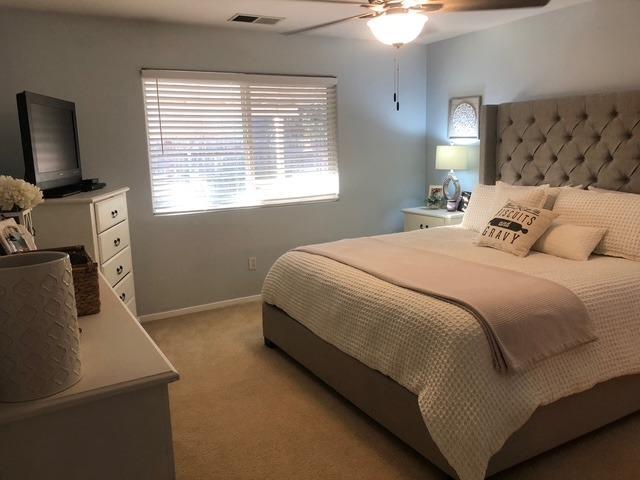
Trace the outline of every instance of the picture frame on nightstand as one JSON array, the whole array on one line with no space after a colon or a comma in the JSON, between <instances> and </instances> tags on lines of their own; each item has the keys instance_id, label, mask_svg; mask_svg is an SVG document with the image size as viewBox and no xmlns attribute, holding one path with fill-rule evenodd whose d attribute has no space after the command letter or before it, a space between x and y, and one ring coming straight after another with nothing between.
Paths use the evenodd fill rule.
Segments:
<instances>
[{"instance_id":1,"label":"picture frame on nightstand","mask_svg":"<svg viewBox=\"0 0 640 480\"><path fill-rule=\"evenodd\" d=\"M467 191L462 191L461 194L460 201L458 207L458 211L463 212L465 212L468 206L472 193L473 192Z\"/></svg>"},{"instance_id":2,"label":"picture frame on nightstand","mask_svg":"<svg viewBox=\"0 0 640 480\"><path fill-rule=\"evenodd\" d=\"M9 219L0 221L0 247L5 255L24 252L31 251L36 249L36 245L33 237L26 227L16 223L14 219Z\"/></svg>"}]
</instances>

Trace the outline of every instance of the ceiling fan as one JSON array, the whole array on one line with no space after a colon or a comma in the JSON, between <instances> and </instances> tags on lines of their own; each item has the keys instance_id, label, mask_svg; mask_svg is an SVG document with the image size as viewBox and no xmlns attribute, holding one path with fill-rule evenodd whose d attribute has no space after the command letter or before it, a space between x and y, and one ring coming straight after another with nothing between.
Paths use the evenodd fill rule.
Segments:
<instances>
[{"instance_id":1,"label":"ceiling fan","mask_svg":"<svg viewBox=\"0 0 640 480\"><path fill-rule=\"evenodd\" d=\"M417 39L428 19L427 13L463 12L489 10L502 10L506 9L540 7L546 6L551 0L368 0L368 4L357 0L297 0L301 1L332 4L343 4L357 6L367 9L368 12L320 24L291 31L284 32L285 36L314 30L357 19L368 19L367 24L376 39L385 44L398 48ZM398 112L400 109L400 92L399 59L397 52L394 61L394 86L393 101Z\"/></svg>"},{"instance_id":2,"label":"ceiling fan","mask_svg":"<svg viewBox=\"0 0 640 480\"><path fill-rule=\"evenodd\" d=\"M314 30L357 19L369 19L367 25L377 39L383 43L397 47L415 40L421 32L428 18L427 13L438 13L509 9L520 8L542 7L548 4L550 0L370 0L366 1L350 0L297 0L309 2L359 6L368 10L367 12L341 19L295 30L284 32L285 36Z\"/></svg>"}]
</instances>

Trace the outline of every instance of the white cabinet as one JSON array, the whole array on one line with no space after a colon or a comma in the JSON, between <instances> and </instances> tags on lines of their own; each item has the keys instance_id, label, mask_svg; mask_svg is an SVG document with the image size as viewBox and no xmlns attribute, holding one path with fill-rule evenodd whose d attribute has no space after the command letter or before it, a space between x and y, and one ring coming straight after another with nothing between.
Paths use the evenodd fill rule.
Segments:
<instances>
[{"instance_id":1,"label":"white cabinet","mask_svg":"<svg viewBox=\"0 0 640 480\"><path fill-rule=\"evenodd\" d=\"M425 207L417 207L411 208L403 209L404 219L404 231L408 231L450 225L460 224L465 213L461 212L450 212L444 209L432 210Z\"/></svg>"},{"instance_id":2,"label":"white cabinet","mask_svg":"<svg viewBox=\"0 0 640 480\"><path fill-rule=\"evenodd\" d=\"M49 248L76 245L83 245L87 251L98 264L109 285L115 289L122 302L136 315L135 290L131 251L126 192L130 189L126 187L87 192L56 199L46 199L44 203L33 210L33 221L36 234L35 238L38 248Z\"/></svg>"},{"instance_id":3,"label":"white cabinet","mask_svg":"<svg viewBox=\"0 0 640 480\"><path fill-rule=\"evenodd\" d=\"M82 359L82 376L79 382L68 389L46 398L26 402L0 403L0 478L4 480L59 480L125 480L134 479L175 480L168 383L178 380L178 373L111 289L102 275L100 281L101 313L78 318L81 329L80 348Z\"/></svg>"}]
</instances>

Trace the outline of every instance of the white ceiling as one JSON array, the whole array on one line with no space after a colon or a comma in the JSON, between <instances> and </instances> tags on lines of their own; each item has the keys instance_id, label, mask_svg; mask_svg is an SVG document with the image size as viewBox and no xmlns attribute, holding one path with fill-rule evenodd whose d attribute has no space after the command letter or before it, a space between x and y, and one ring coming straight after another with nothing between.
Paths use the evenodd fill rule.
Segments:
<instances>
[{"instance_id":1,"label":"white ceiling","mask_svg":"<svg viewBox=\"0 0 640 480\"><path fill-rule=\"evenodd\" d=\"M367 12L359 6L306 2L302 0L0 0L0 6L6 6L46 11L55 11L195 24L220 26L258 31L279 32L301 28ZM584 2L590 0L551 0L550 4L543 8L477 12L432 14L419 41L423 43L429 43L471 32L480 30ZM322 35L349 38L372 38L364 20L355 20L350 22L321 29L303 35ZM234 23L228 23L227 19L236 13L240 13L284 17L283 21L274 26Z\"/></svg>"}]
</instances>

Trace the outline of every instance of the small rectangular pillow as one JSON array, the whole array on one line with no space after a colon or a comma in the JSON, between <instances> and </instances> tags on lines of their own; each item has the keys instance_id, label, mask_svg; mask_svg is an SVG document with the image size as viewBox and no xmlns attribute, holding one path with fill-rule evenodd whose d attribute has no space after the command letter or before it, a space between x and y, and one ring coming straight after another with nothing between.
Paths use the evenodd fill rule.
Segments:
<instances>
[{"instance_id":1,"label":"small rectangular pillow","mask_svg":"<svg viewBox=\"0 0 640 480\"><path fill-rule=\"evenodd\" d=\"M640 261L640 195L628 193L591 191L571 189L563 189L558 196L553 211L559 215L559 222L606 229L604 236L596 248L594 253Z\"/></svg>"},{"instance_id":2,"label":"small rectangular pillow","mask_svg":"<svg viewBox=\"0 0 640 480\"><path fill-rule=\"evenodd\" d=\"M497 185L478 185L472 195L462 221L462 227L471 230L478 232L482 231L487 223L495 212L500 208L510 199L514 201L537 207L543 206L546 198L546 186L533 187L519 186L512 186L503 182L497 182Z\"/></svg>"},{"instance_id":3,"label":"small rectangular pillow","mask_svg":"<svg viewBox=\"0 0 640 480\"><path fill-rule=\"evenodd\" d=\"M534 244L549 227L557 215L550 211L509 200L492 218L481 233L476 242L480 246L487 246L523 257L527 255Z\"/></svg>"},{"instance_id":4,"label":"small rectangular pillow","mask_svg":"<svg viewBox=\"0 0 640 480\"><path fill-rule=\"evenodd\" d=\"M529 206L543 208L546 202L548 194L549 185L531 186L521 186L508 184L501 181L496 181L496 191L494 201L494 211L498 210L508 201L519 203L524 203Z\"/></svg>"},{"instance_id":5,"label":"small rectangular pillow","mask_svg":"<svg viewBox=\"0 0 640 480\"><path fill-rule=\"evenodd\" d=\"M533 246L532 250L563 258L580 261L586 261L602 239L606 232L605 228L590 227L561 223L555 220L548 229L536 242Z\"/></svg>"}]
</instances>

